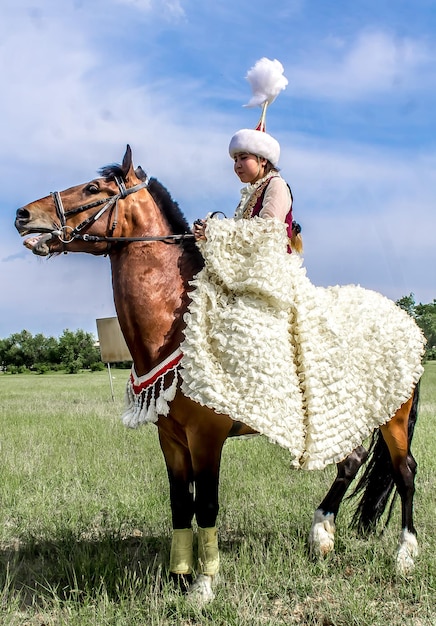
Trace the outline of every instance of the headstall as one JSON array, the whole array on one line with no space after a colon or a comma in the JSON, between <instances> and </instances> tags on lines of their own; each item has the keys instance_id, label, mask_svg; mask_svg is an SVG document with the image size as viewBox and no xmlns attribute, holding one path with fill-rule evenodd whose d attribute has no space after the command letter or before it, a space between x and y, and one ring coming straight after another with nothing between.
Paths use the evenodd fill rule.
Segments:
<instances>
[{"instance_id":1,"label":"headstall","mask_svg":"<svg viewBox=\"0 0 436 626\"><path fill-rule=\"evenodd\" d=\"M187 239L191 239L195 236L191 233L173 234L162 236L122 237L90 235L86 233L82 234L82 231L98 220L108 211L114 207L114 217L109 231L113 233L117 225L118 201L144 188L148 187L149 183L148 177L142 182L130 188L126 188L124 181L117 177L114 178L120 192L108 199L104 198L66 211L63 206L61 195L58 191L51 192L60 226L60 228L52 231L52 235L57 237L64 245L70 243L74 240L78 239L89 242L104 242L109 243L147 241L161 241L165 243L174 243L181 240ZM74 228L67 226L67 218L71 216L102 205L104 205L94 213L86 218Z\"/></svg>"}]
</instances>

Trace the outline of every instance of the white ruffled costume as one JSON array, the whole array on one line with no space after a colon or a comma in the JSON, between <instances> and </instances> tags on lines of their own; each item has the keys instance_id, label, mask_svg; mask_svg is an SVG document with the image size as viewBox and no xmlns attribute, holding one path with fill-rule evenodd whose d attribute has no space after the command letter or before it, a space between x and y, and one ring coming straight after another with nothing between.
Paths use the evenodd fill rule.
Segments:
<instances>
[{"instance_id":1,"label":"white ruffled costume","mask_svg":"<svg viewBox=\"0 0 436 626\"><path fill-rule=\"evenodd\" d=\"M423 371L421 362L425 341L420 329L408 314L382 295L353 285L324 288L314 286L307 277L300 256L286 253L287 238L285 225L275 219L254 218L247 220L208 220L206 241L200 243L206 266L194 279L191 304L185 318L187 324L182 349L181 372L183 393L193 400L249 425L273 441L290 450L294 465L308 469L319 469L343 459L377 427L387 422L410 396Z\"/></svg>"}]
</instances>

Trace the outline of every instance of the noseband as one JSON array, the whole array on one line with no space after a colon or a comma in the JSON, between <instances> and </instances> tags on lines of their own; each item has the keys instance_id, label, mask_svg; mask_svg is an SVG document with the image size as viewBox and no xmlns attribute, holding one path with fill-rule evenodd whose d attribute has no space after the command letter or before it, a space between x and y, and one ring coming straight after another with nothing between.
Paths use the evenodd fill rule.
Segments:
<instances>
[{"instance_id":1,"label":"noseband","mask_svg":"<svg viewBox=\"0 0 436 626\"><path fill-rule=\"evenodd\" d=\"M114 178L120 192L112 196L108 199L105 198L65 211L63 205L60 192L51 192L60 226L59 230L53 230L51 234L55 236L65 245L77 239L85 241L98 243L99 242L113 243L120 242L151 241L161 241L167 243L174 243L178 240L188 239L192 239L195 235L188 233L173 235L148 237L124 237L102 236L85 234L81 234L83 230L99 219L109 210L115 207L114 219L110 228L110 232L113 233L117 224L117 217L118 201L144 188L148 187L149 183L148 177L142 182L132 187L127 188L122 180L117 177ZM86 218L74 228L67 226L67 218L71 216L99 206L104 205L93 214ZM66 237L68 231L68 239Z\"/></svg>"}]
</instances>

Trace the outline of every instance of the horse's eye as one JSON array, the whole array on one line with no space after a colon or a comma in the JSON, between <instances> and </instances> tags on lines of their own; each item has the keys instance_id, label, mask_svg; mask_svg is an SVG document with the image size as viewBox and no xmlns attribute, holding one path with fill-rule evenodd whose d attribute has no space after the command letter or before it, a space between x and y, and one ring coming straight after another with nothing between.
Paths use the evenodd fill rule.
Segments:
<instances>
[{"instance_id":1,"label":"horse's eye","mask_svg":"<svg viewBox=\"0 0 436 626\"><path fill-rule=\"evenodd\" d=\"M86 187L87 192L94 194L98 193L100 190L97 184L93 183L91 183Z\"/></svg>"}]
</instances>

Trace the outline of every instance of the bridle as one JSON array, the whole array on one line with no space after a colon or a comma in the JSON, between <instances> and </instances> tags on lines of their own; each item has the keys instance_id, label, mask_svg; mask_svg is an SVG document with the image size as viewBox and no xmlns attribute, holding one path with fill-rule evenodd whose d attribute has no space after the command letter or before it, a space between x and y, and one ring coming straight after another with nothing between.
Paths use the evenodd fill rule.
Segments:
<instances>
[{"instance_id":1,"label":"bridle","mask_svg":"<svg viewBox=\"0 0 436 626\"><path fill-rule=\"evenodd\" d=\"M158 241L166 243L175 243L180 240L193 239L194 235L190 233L176 234L171 234L163 236L119 237L114 237L113 233L117 225L118 205L118 201L144 188L148 187L150 181L148 177L140 183L130 188L126 188L124 181L117 177L113 177L120 191L109 199L105 198L86 204L82 205L66 211L63 205L60 192L56 191L51 193L60 225L60 228L51 232L52 235L57 237L64 246L76 240L97 243L104 242L109 244L121 242ZM107 236L90 235L82 231L98 220L107 212L114 208L114 218L109 230L113 235ZM102 205L104 205L94 213L85 219L74 228L68 226L67 221L68 217Z\"/></svg>"}]
</instances>

